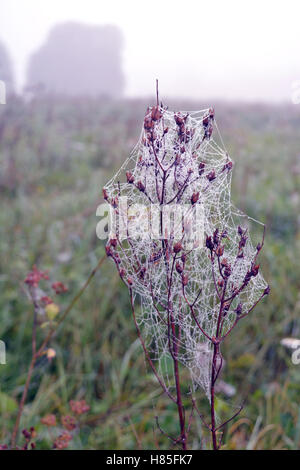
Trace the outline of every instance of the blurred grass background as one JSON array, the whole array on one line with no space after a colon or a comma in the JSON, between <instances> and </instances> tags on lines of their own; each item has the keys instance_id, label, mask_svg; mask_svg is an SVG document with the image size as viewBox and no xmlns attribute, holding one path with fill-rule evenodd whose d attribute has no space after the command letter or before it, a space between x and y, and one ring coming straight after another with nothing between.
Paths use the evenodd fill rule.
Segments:
<instances>
[{"instance_id":1,"label":"blurred grass background","mask_svg":"<svg viewBox=\"0 0 300 470\"><path fill-rule=\"evenodd\" d=\"M97 205L102 202L101 190L103 185L124 160L138 139L145 108L149 104L142 100L115 101L38 97L30 101L14 98L0 108L0 185L1 202L0 223L0 313L0 338L6 342L8 364L0 366L0 443L8 443L16 414L16 402L20 399L31 354L31 336L33 309L24 292L23 283L26 274L35 263L40 270L48 269L52 279L64 282L70 290L59 299L62 311L84 282L104 252L104 243L96 238L95 230L98 219L95 214ZM218 403L218 413L225 418L246 398L245 409L227 428L224 441L226 449L272 449L276 448L295 449L300 448L300 367L291 363L291 352L280 344L281 339L288 336L300 338L299 255L299 206L300 150L299 145L300 107L284 105L277 106L215 103L216 117L224 142L235 163L233 177L232 198L236 206L267 225L266 244L260 259L264 276L271 286L271 293L233 333L224 348L226 363L222 378L237 389L236 395L229 399L222 395ZM72 441L71 449L133 449L170 448L170 441L157 430L154 416L159 415L161 427L173 435L177 435L177 416L173 405L163 396L155 379L146 366L131 317L128 292L122 284L112 263L107 260L51 343L57 354L54 360L41 359L36 366L20 428L34 426L38 432L38 448L50 448L52 439L39 421L46 413L67 414L69 400L85 398L92 410L83 418L80 431ZM197 418L191 432L191 444L194 449L208 448L208 435ZM177 103L169 103L170 109L202 109L207 103ZM208 412L206 400L199 394L200 408Z\"/></svg>"}]
</instances>

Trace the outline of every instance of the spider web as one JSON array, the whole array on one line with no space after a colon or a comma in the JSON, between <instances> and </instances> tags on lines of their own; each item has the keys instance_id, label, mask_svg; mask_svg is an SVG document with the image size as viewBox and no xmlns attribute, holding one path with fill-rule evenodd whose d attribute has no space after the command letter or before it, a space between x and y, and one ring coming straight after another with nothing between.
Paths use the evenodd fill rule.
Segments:
<instances>
[{"instance_id":1,"label":"spider web","mask_svg":"<svg viewBox=\"0 0 300 470\"><path fill-rule=\"evenodd\" d=\"M179 362L189 369L194 389L201 387L209 398L211 378L212 344L197 326L191 314L188 303L193 305L198 324L210 337L215 334L220 301L215 288L215 283L220 277L217 264L212 265L207 248L203 244L204 235L213 236L215 230L226 235L226 261L232 267L228 285L232 292L239 286L249 270L256 252L243 217L243 232L247 235L242 257L236 258L240 241L239 228L240 218L245 215L236 209L231 202L231 169L233 163L219 137L212 138L213 127L218 131L212 109L206 109L195 112L173 112L161 107L154 107L147 110L143 128L138 143L115 176L105 185L104 194L111 208L112 227L109 240L117 240L116 246L108 245L108 252L113 258L124 281L140 300L141 308L136 311L137 323L146 346L161 379L168 390L172 390L174 383L170 342L170 316L178 335L178 350L176 354ZM238 302L242 302L244 311L249 310L267 286L259 272L232 303L224 321L223 335L229 330L235 321ZM165 221L162 211L171 207L176 204L172 223ZM178 240L178 236L182 246L180 252L174 255L174 245ZM187 280L183 289L183 274ZM161 236L156 238L155 233Z\"/></svg>"}]
</instances>

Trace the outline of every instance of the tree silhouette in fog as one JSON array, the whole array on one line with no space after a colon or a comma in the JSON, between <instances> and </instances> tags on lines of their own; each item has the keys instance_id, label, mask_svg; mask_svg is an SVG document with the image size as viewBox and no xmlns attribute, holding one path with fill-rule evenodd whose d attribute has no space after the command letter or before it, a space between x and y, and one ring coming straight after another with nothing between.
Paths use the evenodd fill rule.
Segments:
<instances>
[{"instance_id":1,"label":"tree silhouette in fog","mask_svg":"<svg viewBox=\"0 0 300 470\"><path fill-rule=\"evenodd\" d=\"M55 26L50 32L46 42L37 52L33 54L29 62L27 86L32 87L38 86L46 92L73 95L94 95L121 96L124 85L124 79L121 66L121 56L123 40L120 30L115 26L110 25L102 26L93 26L76 23L66 23Z\"/></svg>"},{"instance_id":2,"label":"tree silhouette in fog","mask_svg":"<svg viewBox=\"0 0 300 470\"><path fill-rule=\"evenodd\" d=\"M0 42L0 80L4 81L6 86L7 92L12 92L14 87L14 82L12 66L11 60L10 58L7 50L3 43Z\"/></svg>"}]
</instances>

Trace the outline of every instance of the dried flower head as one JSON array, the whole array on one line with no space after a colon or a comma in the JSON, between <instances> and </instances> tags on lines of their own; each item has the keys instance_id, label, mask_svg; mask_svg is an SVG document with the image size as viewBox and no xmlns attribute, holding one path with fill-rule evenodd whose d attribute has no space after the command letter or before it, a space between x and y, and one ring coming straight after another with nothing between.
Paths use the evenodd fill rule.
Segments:
<instances>
[{"instance_id":1,"label":"dried flower head","mask_svg":"<svg viewBox=\"0 0 300 470\"><path fill-rule=\"evenodd\" d=\"M71 431L75 429L77 427L77 423L75 418L71 415L61 416L61 420L63 427L69 431Z\"/></svg>"},{"instance_id":2,"label":"dried flower head","mask_svg":"<svg viewBox=\"0 0 300 470\"><path fill-rule=\"evenodd\" d=\"M58 281L59 282L55 282L52 284L52 288L55 292L55 293L59 295L60 294L64 293L68 291L68 289L63 283Z\"/></svg>"},{"instance_id":3,"label":"dried flower head","mask_svg":"<svg viewBox=\"0 0 300 470\"><path fill-rule=\"evenodd\" d=\"M70 402L70 406L73 413L77 415L80 415L85 413L89 411L90 410L90 406L87 404L85 400L81 400L77 401L71 400Z\"/></svg>"},{"instance_id":4,"label":"dried flower head","mask_svg":"<svg viewBox=\"0 0 300 470\"><path fill-rule=\"evenodd\" d=\"M49 414L47 415L41 419L41 423L49 427L57 426L56 425L56 416L53 414Z\"/></svg>"},{"instance_id":5,"label":"dried flower head","mask_svg":"<svg viewBox=\"0 0 300 470\"><path fill-rule=\"evenodd\" d=\"M72 436L69 432L65 431L57 437L54 442L53 447L56 449L62 450L67 448L68 447L71 440L72 440Z\"/></svg>"},{"instance_id":6,"label":"dried flower head","mask_svg":"<svg viewBox=\"0 0 300 470\"><path fill-rule=\"evenodd\" d=\"M39 283L42 279L49 280L48 272L46 271L41 271L37 269L36 265L34 265L32 269L27 275L24 281L26 284L32 287L38 287Z\"/></svg>"}]
</instances>

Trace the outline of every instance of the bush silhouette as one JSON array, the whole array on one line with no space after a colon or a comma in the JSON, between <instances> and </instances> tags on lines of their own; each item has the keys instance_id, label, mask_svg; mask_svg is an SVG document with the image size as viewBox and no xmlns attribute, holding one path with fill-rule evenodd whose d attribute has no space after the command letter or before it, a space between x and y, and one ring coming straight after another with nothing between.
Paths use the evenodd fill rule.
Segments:
<instances>
[{"instance_id":1,"label":"bush silhouette","mask_svg":"<svg viewBox=\"0 0 300 470\"><path fill-rule=\"evenodd\" d=\"M121 68L122 34L117 27L109 25L105 26L91 26L73 22L57 25L50 31L47 41L37 52L33 54L29 62L27 86L32 87L38 86L49 93L75 95L105 95L114 97L122 94L124 83L123 73Z\"/></svg>"}]
</instances>

